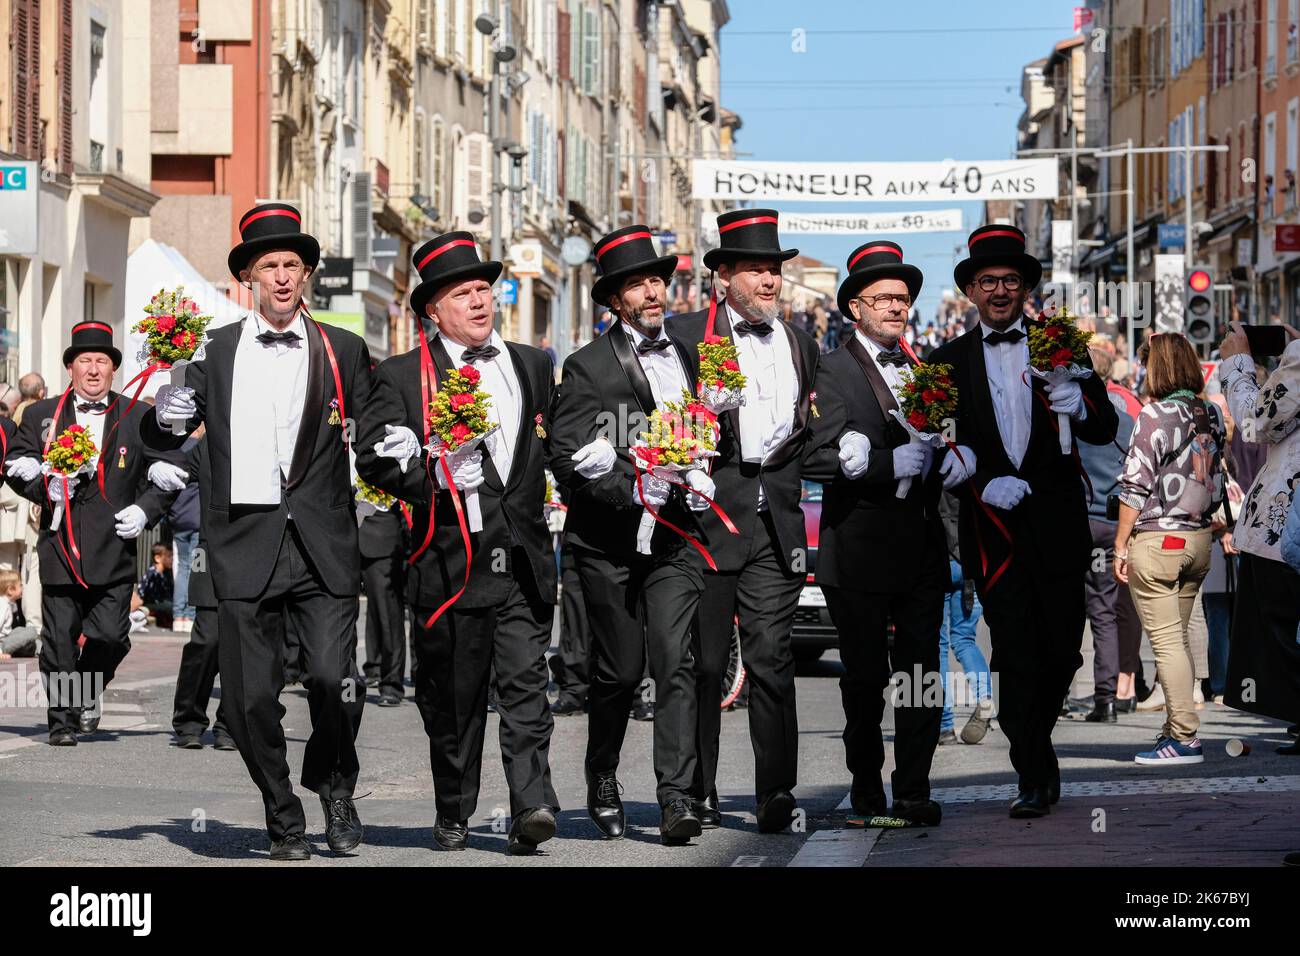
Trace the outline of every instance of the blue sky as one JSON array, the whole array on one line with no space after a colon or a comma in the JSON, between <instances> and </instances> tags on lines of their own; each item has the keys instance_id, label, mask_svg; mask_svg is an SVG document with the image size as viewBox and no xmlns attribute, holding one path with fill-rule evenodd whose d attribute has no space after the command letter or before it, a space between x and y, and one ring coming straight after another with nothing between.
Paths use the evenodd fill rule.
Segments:
<instances>
[{"instance_id":1,"label":"blue sky","mask_svg":"<svg viewBox=\"0 0 1300 956\"><path fill-rule=\"evenodd\" d=\"M1017 120L1023 108L1019 90L1021 66L1050 52L1054 43L1072 35L1074 0L966 0L802 0L728 0L732 20L722 31L722 105L739 113L744 121L735 145L742 158L769 161L919 161L1003 159L1013 155ZM926 276L918 307L923 321L932 317L942 288L951 287L954 249L979 222L981 203L962 203L965 232L892 237ZM851 236L799 237L784 244L843 269L848 253L865 238ZM951 202L878 204L779 203L782 211L845 212L886 211L953 207ZM792 52L792 30L806 30L806 52Z\"/></svg>"}]
</instances>

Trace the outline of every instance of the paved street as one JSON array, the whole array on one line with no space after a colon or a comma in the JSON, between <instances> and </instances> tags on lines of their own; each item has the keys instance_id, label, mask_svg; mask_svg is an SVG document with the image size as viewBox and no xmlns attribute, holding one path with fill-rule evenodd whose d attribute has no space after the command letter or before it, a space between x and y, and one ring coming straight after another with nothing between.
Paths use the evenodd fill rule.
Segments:
<instances>
[{"instance_id":1,"label":"paved street","mask_svg":"<svg viewBox=\"0 0 1300 956\"><path fill-rule=\"evenodd\" d=\"M820 663L801 668L798 683L801 744L799 801L807 816L801 833L758 835L752 813L752 759L744 710L724 715L719 787L727 823L683 848L664 848L659 841L650 754L651 724L631 723L620 774L630 823L628 839L612 843L599 840L585 813L582 768L587 723L582 717L558 718L551 753L554 781L563 805L559 834L537 858L511 858L505 854L507 795L495 745L496 717L489 719L482 797L468 853L448 854L432 851L433 805L425 736L413 703L389 710L367 706L359 743L362 769L359 810L367 831L361 852L342 860L329 860L315 796L302 790L318 865L700 866L1091 865L1278 865L1282 852L1300 848L1300 818L1295 813L1300 763L1272 753L1286 739L1283 726L1210 704L1202 713L1206 758L1202 766L1158 772L1134 766L1131 755L1154 738L1162 719L1160 714L1123 715L1117 727L1062 718L1055 737L1063 771L1063 801L1050 817L1036 822L1010 821L1004 809L1014 795L1005 739L995 728L980 746L942 746L935 757L933 783L945 811L942 827L926 830L865 830L850 823L840 735L839 662L829 653ZM101 731L72 750L46 747L42 711L8 706L36 668L33 660L0 663L0 865L222 865L266 861L260 801L237 754L179 750L171 745L170 713L182 638L156 633L139 637L112 687ZM308 726L305 692L295 687L284 694L291 766L299 768ZM1252 743L1251 755L1232 759L1223 748L1230 736Z\"/></svg>"}]
</instances>

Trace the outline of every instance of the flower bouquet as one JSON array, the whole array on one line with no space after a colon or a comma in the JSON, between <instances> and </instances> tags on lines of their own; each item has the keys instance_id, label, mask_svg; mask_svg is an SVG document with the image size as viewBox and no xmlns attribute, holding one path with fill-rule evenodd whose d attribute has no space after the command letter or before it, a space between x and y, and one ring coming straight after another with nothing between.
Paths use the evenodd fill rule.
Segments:
<instances>
[{"instance_id":1,"label":"flower bouquet","mask_svg":"<svg viewBox=\"0 0 1300 956\"><path fill-rule=\"evenodd\" d=\"M688 393L683 393L683 400L678 403L668 402L651 413L647 430L630 450L638 481L643 473L680 485L686 484L680 476L684 473L706 468L708 459L717 455L716 447L718 430L716 413L702 400L691 399ZM638 526L637 549L639 553L650 554L656 514L647 504Z\"/></svg>"},{"instance_id":2,"label":"flower bouquet","mask_svg":"<svg viewBox=\"0 0 1300 956\"><path fill-rule=\"evenodd\" d=\"M716 415L725 411L738 408L744 404L743 390L747 383L746 377L741 373L735 343L728 339L706 331L705 339L697 345L700 359L698 389L701 402Z\"/></svg>"},{"instance_id":3,"label":"flower bouquet","mask_svg":"<svg viewBox=\"0 0 1300 956\"><path fill-rule=\"evenodd\" d=\"M910 444L921 444L927 446L927 464L931 453L946 443L942 430L955 416L957 405L957 391L951 380L952 366L947 364L920 364L901 371L904 382L901 392L900 408L890 411L908 433ZM905 498L912 484L912 475L899 480L896 497Z\"/></svg>"},{"instance_id":4,"label":"flower bouquet","mask_svg":"<svg viewBox=\"0 0 1300 956\"><path fill-rule=\"evenodd\" d=\"M133 331L143 333L146 338L137 358L142 362L149 361L152 370L170 369L171 385L185 385L185 366L202 358L201 352L205 330L213 316L200 314L199 304L185 295L182 286L170 291L163 289L154 294L144 311L147 315L133 326ZM173 434L185 434L186 426L185 422L175 422L172 426Z\"/></svg>"},{"instance_id":5,"label":"flower bouquet","mask_svg":"<svg viewBox=\"0 0 1300 956\"><path fill-rule=\"evenodd\" d=\"M1066 307L1058 312L1035 323L1027 323L1030 358L1029 373L1046 381L1052 387L1073 379L1084 379L1092 374L1092 370L1081 363L1087 360L1087 347L1093 333L1078 328ZM1072 438L1069 414L1058 413L1060 446L1063 454L1071 454Z\"/></svg>"},{"instance_id":6,"label":"flower bouquet","mask_svg":"<svg viewBox=\"0 0 1300 956\"><path fill-rule=\"evenodd\" d=\"M479 388L481 373L469 364L449 370L444 387L434 396L429 408L430 441L426 448L429 453L444 458L472 450L498 427L488 419L488 410L491 406L490 397ZM477 488L465 490L464 494L469 530L474 533L482 530L482 520Z\"/></svg>"},{"instance_id":7,"label":"flower bouquet","mask_svg":"<svg viewBox=\"0 0 1300 956\"><path fill-rule=\"evenodd\" d=\"M80 424L72 424L51 442L44 456L42 471L46 478L62 482L63 498L56 503L52 517L50 531L58 531L65 507L71 495L68 479L81 474L94 471L98 452L88 432Z\"/></svg>"},{"instance_id":8,"label":"flower bouquet","mask_svg":"<svg viewBox=\"0 0 1300 956\"><path fill-rule=\"evenodd\" d=\"M379 512L389 512L396 503L395 497L370 484L359 476L354 479L356 490L356 510L358 527L365 518Z\"/></svg>"}]
</instances>

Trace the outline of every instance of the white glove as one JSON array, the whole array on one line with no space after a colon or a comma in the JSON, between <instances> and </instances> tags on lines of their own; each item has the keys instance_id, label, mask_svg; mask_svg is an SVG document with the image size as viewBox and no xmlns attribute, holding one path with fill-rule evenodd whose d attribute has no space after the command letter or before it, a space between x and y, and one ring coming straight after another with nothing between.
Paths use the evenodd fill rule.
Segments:
<instances>
[{"instance_id":1,"label":"white glove","mask_svg":"<svg viewBox=\"0 0 1300 956\"><path fill-rule=\"evenodd\" d=\"M601 438L582 447L570 457L579 474L588 479L600 478L611 472L617 457L615 451L606 439Z\"/></svg>"},{"instance_id":2,"label":"white glove","mask_svg":"<svg viewBox=\"0 0 1300 956\"><path fill-rule=\"evenodd\" d=\"M1049 386L1047 390L1053 412L1066 414L1077 420L1082 420L1087 412L1083 402L1082 387L1077 380L1071 379L1054 386Z\"/></svg>"},{"instance_id":3,"label":"white glove","mask_svg":"<svg viewBox=\"0 0 1300 956\"><path fill-rule=\"evenodd\" d=\"M145 513L139 506L134 504L128 506L115 514L114 516L117 521L115 528L116 534L123 539L134 539L144 530L147 520Z\"/></svg>"},{"instance_id":4,"label":"white glove","mask_svg":"<svg viewBox=\"0 0 1300 956\"><path fill-rule=\"evenodd\" d=\"M188 472L171 463L165 462L155 462L148 470L148 480L161 490L168 492L182 490L188 482Z\"/></svg>"},{"instance_id":5,"label":"white glove","mask_svg":"<svg viewBox=\"0 0 1300 956\"><path fill-rule=\"evenodd\" d=\"M47 486L47 495L52 505L64 502L65 478L60 474L56 472L50 474ZM71 475L66 478L66 488L69 498L75 493L75 488L79 480L80 475Z\"/></svg>"},{"instance_id":6,"label":"white glove","mask_svg":"<svg viewBox=\"0 0 1300 956\"><path fill-rule=\"evenodd\" d=\"M197 413L197 407L194 397L194 388L169 384L160 387L155 397L155 412L157 420L162 426L169 428L174 423L187 421Z\"/></svg>"},{"instance_id":7,"label":"white glove","mask_svg":"<svg viewBox=\"0 0 1300 956\"><path fill-rule=\"evenodd\" d=\"M410 460L419 455L421 445L414 433L407 426L385 424L385 438L372 446L376 456L396 459L401 472L405 474Z\"/></svg>"},{"instance_id":8,"label":"white glove","mask_svg":"<svg viewBox=\"0 0 1300 956\"><path fill-rule=\"evenodd\" d=\"M940 468L940 473L944 476L943 487L949 489L965 481L975 473L976 467L976 456L972 449L967 446L956 446L956 450L950 448Z\"/></svg>"},{"instance_id":9,"label":"white glove","mask_svg":"<svg viewBox=\"0 0 1300 956\"><path fill-rule=\"evenodd\" d=\"M924 445L909 443L893 449L893 472L895 478L913 477L920 474L924 466L926 449Z\"/></svg>"},{"instance_id":10,"label":"white glove","mask_svg":"<svg viewBox=\"0 0 1300 956\"><path fill-rule=\"evenodd\" d=\"M482 454L478 449L462 453L451 453L446 456L446 461L457 489L461 491L473 490L483 483ZM434 468L439 487L447 491L446 477L441 464L435 464Z\"/></svg>"},{"instance_id":11,"label":"white glove","mask_svg":"<svg viewBox=\"0 0 1300 956\"><path fill-rule=\"evenodd\" d=\"M19 457L5 463L5 469L9 476L23 482L30 482L41 474L41 469L39 461L30 457Z\"/></svg>"},{"instance_id":12,"label":"white glove","mask_svg":"<svg viewBox=\"0 0 1300 956\"><path fill-rule=\"evenodd\" d=\"M686 472L685 480L688 486L693 489L712 499L716 496L716 486L714 481L705 471L697 469ZM690 510L697 511L703 511L709 509L709 502L693 492L687 492L687 505Z\"/></svg>"},{"instance_id":13,"label":"white glove","mask_svg":"<svg viewBox=\"0 0 1300 956\"><path fill-rule=\"evenodd\" d=\"M1026 494L1032 493L1030 487L1024 480L1011 476L1002 476L990 480L984 489L981 496L985 502L991 506L1004 510L1009 510L1017 506Z\"/></svg>"},{"instance_id":14,"label":"white glove","mask_svg":"<svg viewBox=\"0 0 1300 956\"><path fill-rule=\"evenodd\" d=\"M839 438L839 459L842 471L850 479L856 479L862 476L867 469L871 447L870 440L863 434L853 431L847 431Z\"/></svg>"},{"instance_id":15,"label":"white glove","mask_svg":"<svg viewBox=\"0 0 1300 956\"><path fill-rule=\"evenodd\" d=\"M649 474L643 474L640 479L640 488L634 478L633 485L633 500L638 505L649 505L658 510L666 505L671 491L671 486L669 482ZM644 492L645 498L642 497L642 488Z\"/></svg>"}]
</instances>

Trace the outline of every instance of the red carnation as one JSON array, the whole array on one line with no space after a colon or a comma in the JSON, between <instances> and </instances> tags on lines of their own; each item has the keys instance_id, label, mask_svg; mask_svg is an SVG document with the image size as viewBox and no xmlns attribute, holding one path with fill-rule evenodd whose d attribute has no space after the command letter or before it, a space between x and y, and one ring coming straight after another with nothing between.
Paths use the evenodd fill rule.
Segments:
<instances>
[{"instance_id":1,"label":"red carnation","mask_svg":"<svg viewBox=\"0 0 1300 956\"><path fill-rule=\"evenodd\" d=\"M67 431L74 433L80 433L86 430L81 425L77 424L73 424L68 427Z\"/></svg>"},{"instance_id":2,"label":"red carnation","mask_svg":"<svg viewBox=\"0 0 1300 956\"><path fill-rule=\"evenodd\" d=\"M935 378L936 383L940 385L947 386L951 384L950 377L941 375Z\"/></svg>"},{"instance_id":3,"label":"red carnation","mask_svg":"<svg viewBox=\"0 0 1300 956\"><path fill-rule=\"evenodd\" d=\"M1051 354L1050 361L1052 367L1057 367L1070 364L1073 359L1073 352L1068 348L1061 348Z\"/></svg>"},{"instance_id":4,"label":"red carnation","mask_svg":"<svg viewBox=\"0 0 1300 956\"><path fill-rule=\"evenodd\" d=\"M472 385L477 385L481 378L480 372L470 365L465 365L458 370L459 374L467 380Z\"/></svg>"},{"instance_id":5,"label":"red carnation","mask_svg":"<svg viewBox=\"0 0 1300 956\"><path fill-rule=\"evenodd\" d=\"M709 345L714 345L719 344L724 341L722 337L715 334L706 334L704 340L704 344Z\"/></svg>"},{"instance_id":6,"label":"red carnation","mask_svg":"<svg viewBox=\"0 0 1300 956\"><path fill-rule=\"evenodd\" d=\"M732 371L739 371L740 367L737 361L728 359L721 364L721 369Z\"/></svg>"},{"instance_id":7,"label":"red carnation","mask_svg":"<svg viewBox=\"0 0 1300 956\"><path fill-rule=\"evenodd\" d=\"M474 404L474 396L468 393L459 393L450 396L450 405L453 410Z\"/></svg>"},{"instance_id":8,"label":"red carnation","mask_svg":"<svg viewBox=\"0 0 1300 956\"><path fill-rule=\"evenodd\" d=\"M176 320L174 316L170 315L156 317L156 326L158 331L163 334L167 334L171 332L175 326Z\"/></svg>"},{"instance_id":9,"label":"red carnation","mask_svg":"<svg viewBox=\"0 0 1300 956\"><path fill-rule=\"evenodd\" d=\"M928 426L928 419L924 412L918 409L911 412L907 417L908 423L915 429L919 431Z\"/></svg>"},{"instance_id":10,"label":"red carnation","mask_svg":"<svg viewBox=\"0 0 1300 956\"><path fill-rule=\"evenodd\" d=\"M68 435L59 436L58 442L61 447L66 448L72 448L74 444L74 440L72 436Z\"/></svg>"},{"instance_id":11,"label":"red carnation","mask_svg":"<svg viewBox=\"0 0 1300 956\"><path fill-rule=\"evenodd\" d=\"M195 343L195 338L194 333L188 330L182 330L174 334L171 339L172 344L180 348L186 349L192 348Z\"/></svg>"},{"instance_id":12,"label":"red carnation","mask_svg":"<svg viewBox=\"0 0 1300 956\"><path fill-rule=\"evenodd\" d=\"M713 383L715 388L721 389L725 388L725 384L723 380L719 379Z\"/></svg>"},{"instance_id":13,"label":"red carnation","mask_svg":"<svg viewBox=\"0 0 1300 956\"><path fill-rule=\"evenodd\" d=\"M934 389L935 401L941 402L947 400L949 396L947 391L943 389Z\"/></svg>"},{"instance_id":14,"label":"red carnation","mask_svg":"<svg viewBox=\"0 0 1300 956\"><path fill-rule=\"evenodd\" d=\"M938 400L938 393L933 389L925 389L922 393L922 400L928 404Z\"/></svg>"},{"instance_id":15,"label":"red carnation","mask_svg":"<svg viewBox=\"0 0 1300 956\"><path fill-rule=\"evenodd\" d=\"M457 448L473 436L472 430L466 425L458 422L452 426L450 433L453 442Z\"/></svg>"},{"instance_id":16,"label":"red carnation","mask_svg":"<svg viewBox=\"0 0 1300 956\"><path fill-rule=\"evenodd\" d=\"M1058 326L1049 326L1044 329L1045 335L1051 338L1058 338L1062 333L1062 329Z\"/></svg>"}]
</instances>

